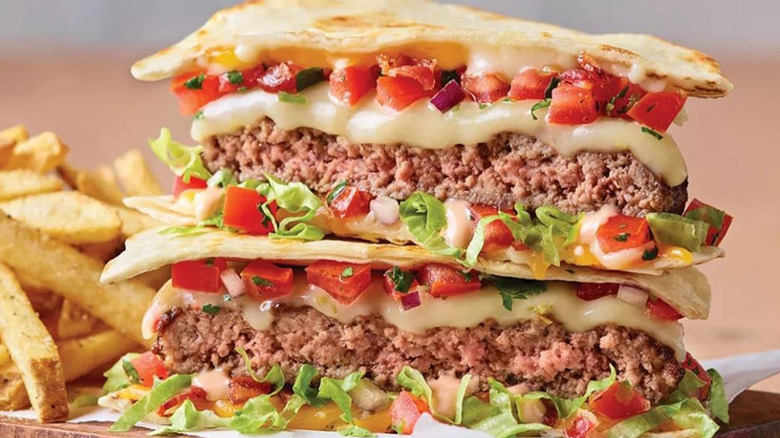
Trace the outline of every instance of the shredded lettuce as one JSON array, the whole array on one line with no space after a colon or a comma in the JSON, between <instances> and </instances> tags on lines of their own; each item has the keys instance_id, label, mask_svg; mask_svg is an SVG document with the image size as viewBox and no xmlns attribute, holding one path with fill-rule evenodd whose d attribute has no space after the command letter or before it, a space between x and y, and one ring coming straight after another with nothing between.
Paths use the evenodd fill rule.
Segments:
<instances>
[{"instance_id":1,"label":"shredded lettuce","mask_svg":"<svg viewBox=\"0 0 780 438\"><path fill-rule=\"evenodd\" d=\"M692 429L697 430L701 438L708 438L714 436L719 427L709 415L697 398L690 398L680 402L680 410L673 414L671 420L682 429Z\"/></svg>"},{"instance_id":2,"label":"shredded lettuce","mask_svg":"<svg viewBox=\"0 0 780 438\"><path fill-rule=\"evenodd\" d=\"M238 182L233 174L230 170L223 168L218 171L211 176L207 181L207 186L213 188L225 188L231 185L237 185Z\"/></svg>"},{"instance_id":3,"label":"shredded lettuce","mask_svg":"<svg viewBox=\"0 0 780 438\"><path fill-rule=\"evenodd\" d=\"M171 424L156 430L148 435L157 435L174 434L211 428L228 428L231 420L220 417L210 410L200 411L197 410L191 400L187 399L174 412L170 418Z\"/></svg>"},{"instance_id":4,"label":"shredded lettuce","mask_svg":"<svg viewBox=\"0 0 780 438\"><path fill-rule=\"evenodd\" d=\"M424 399L432 407L432 391L430 387L427 383L423 375L417 370L408 366L404 366L397 376L397 383L402 387L407 389L415 396ZM431 413L435 412L431 408Z\"/></svg>"},{"instance_id":5,"label":"shredded lettuce","mask_svg":"<svg viewBox=\"0 0 780 438\"><path fill-rule=\"evenodd\" d=\"M285 183L268 173L264 173L268 182L257 187L258 191L266 197L267 201L261 206L261 210L273 225L275 231L268 236L272 238L291 238L307 240L321 240L325 234L323 230L308 223L315 217L317 209L322 205L320 199L305 185L299 182ZM289 216L277 222L270 210L270 205L274 201L277 206L293 214L303 213L299 215Z\"/></svg>"},{"instance_id":6,"label":"shredded lettuce","mask_svg":"<svg viewBox=\"0 0 780 438\"><path fill-rule=\"evenodd\" d=\"M229 424L230 428L244 434L254 434L276 430L284 430L287 426L288 422L276 409L270 400L270 395L267 394L258 396L247 401L243 408L237 411Z\"/></svg>"},{"instance_id":7,"label":"shredded lettuce","mask_svg":"<svg viewBox=\"0 0 780 438\"><path fill-rule=\"evenodd\" d=\"M465 395L472 376L467 374L462 377L456 396L456 408L455 417L453 420L453 424L461 424L463 416L463 407Z\"/></svg>"},{"instance_id":8,"label":"shredded lettuce","mask_svg":"<svg viewBox=\"0 0 780 438\"><path fill-rule=\"evenodd\" d=\"M320 407L327 403L327 401L318 397L318 391L311 387L311 382L318 374L317 370L310 364L304 364L299 369L292 387L293 393L302 399L304 403L316 407Z\"/></svg>"},{"instance_id":9,"label":"shredded lettuce","mask_svg":"<svg viewBox=\"0 0 780 438\"><path fill-rule=\"evenodd\" d=\"M130 429L149 414L154 411L166 401L191 385L191 375L173 375L158 383L146 394L121 415L119 419L113 424L109 430L111 432L123 432Z\"/></svg>"},{"instance_id":10,"label":"shredded lettuce","mask_svg":"<svg viewBox=\"0 0 780 438\"><path fill-rule=\"evenodd\" d=\"M675 404L659 406L639 415L624 420L609 429L607 433L607 438L636 438L668 421L677 413L678 413L683 402L680 402Z\"/></svg>"},{"instance_id":11,"label":"shredded lettuce","mask_svg":"<svg viewBox=\"0 0 780 438\"><path fill-rule=\"evenodd\" d=\"M461 259L462 249L450 247L440 233L447 226L446 211L443 203L431 195L421 192L415 192L408 198L400 203L399 210L400 217L417 243L421 246L436 254L452 256Z\"/></svg>"},{"instance_id":12,"label":"shredded lettuce","mask_svg":"<svg viewBox=\"0 0 780 438\"><path fill-rule=\"evenodd\" d=\"M708 400L708 408L714 417L726 423L730 422L728 400L726 396L722 376L714 369L709 369L707 372L711 379L711 383Z\"/></svg>"},{"instance_id":13,"label":"shredded lettuce","mask_svg":"<svg viewBox=\"0 0 780 438\"><path fill-rule=\"evenodd\" d=\"M98 403L98 397L93 394L82 394L74 399L70 405L75 408L90 406L96 406Z\"/></svg>"},{"instance_id":14,"label":"shredded lettuce","mask_svg":"<svg viewBox=\"0 0 780 438\"><path fill-rule=\"evenodd\" d=\"M351 424L353 421L351 409L352 399L349 393L357 384L363 376L364 372L355 372L350 374L344 380L325 377L321 378L318 393L318 397L322 399L331 400L343 411L341 418L346 422Z\"/></svg>"},{"instance_id":15,"label":"shredded lettuce","mask_svg":"<svg viewBox=\"0 0 780 438\"><path fill-rule=\"evenodd\" d=\"M200 155L203 150L203 146L198 146L188 147L171 139L171 132L166 128L162 128L158 138L149 140L149 145L156 156L162 161L169 166L174 173L182 178L183 181L188 182L192 176L208 181L212 174L207 170L202 161Z\"/></svg>"},{"instance_id":16,"label":"shredded lettuce","mask_svg":"<svg viewBox=\"0 0 780 438\"><path fill-rule=\"evenodd\" d=\"M120 390L131 385L131 381L125 371L124 366L124 361L130 361L141 355L137 353L127 353L103 374L106 379L103 388L104 395L106 394Z\"/></svg>"},{"instance_id":17,"label":"shredded lettuce","mask_svg":"<svg viewBox=\"0 0 780 438\"><path fill-rule=\"evenodd\" d=\"M344 428L338 430L339 434L343 436L358 437L373 437L377 435L364 428L352 424Z\"/></svg>"},{"instance_id":18,"label":"shredded lettuce","mask_svg":"<svg viewBox=\"0 0 780 438\"><path fill-rule=\"evenodd\" d=\"M285 382L285 377L280 365L276 364L268 371L264 378L260 379L251 367L249 358L245 350L241 347L236 347L236 352L241 356L244 361L247 374L254 380L258 382L266 382L270 383L274 386L274 390L269 395L275 395L283 389Z\"/></svg>"},{"instance_id":19,"label":"shredded lettuce","mask_svg":"<svg viewBox=\"0 0 780 438\"><path fill-rule=\"evenodd\" d=\"M465 400L464 407L465 412L462 424L473 429L483 431L497 438L512 437L522 433L535 432L550 429L549 426L537 423L520 424L513 414L513 395L499 382L493 379L489 379L490 390L489 395L489 403L485 403L472 396Z\"/></svg>"}]
</instances>

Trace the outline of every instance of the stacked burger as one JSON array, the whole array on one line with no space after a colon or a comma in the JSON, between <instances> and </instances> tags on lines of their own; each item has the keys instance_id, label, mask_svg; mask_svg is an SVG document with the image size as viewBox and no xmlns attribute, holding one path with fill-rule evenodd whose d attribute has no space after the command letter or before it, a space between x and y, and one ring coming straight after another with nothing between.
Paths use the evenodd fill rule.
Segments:
<instances>
[{"instance_id":1,"label":"stacked burger","mask_svg":"<svg viewBox=\"0 0 780 438\"><path fill-rule=\"evenodd\" d=\"M203 146L182 146L165 129L149 145L177 176L172 196L126 198L126 204L170 225L130 238L123 253L107 265L102 279L111 283L170 266L172 279L157 294L144 319L143 333L155 343L148 354L126 357L110 371L112 387L101 403L125 411L114 429L123 430L144 418L169 424L166 431L186 431L196 427L229 427L244 433L287 428L337 430L352 436L388 431L410 433L424 412L441 422L504 436L529 433L626 437L669 431L672 436L712 436L719 426L709 417L728 418L718 373L704 371L683 347L681 318L704 319L709 313L710 287L694 266L724 256L719 246L732 219L722 211L688 197L686 165L668 128L686 121L684 105L688 97L721 97L733 88L710 57L645 35L592 35L455 6L418 1L267 0L220 11L199 30L168 49L136 63L131 72L142 81L172 78L171 88L184 114L192 115L192 138Z\"/></svg>"}]
</instances>

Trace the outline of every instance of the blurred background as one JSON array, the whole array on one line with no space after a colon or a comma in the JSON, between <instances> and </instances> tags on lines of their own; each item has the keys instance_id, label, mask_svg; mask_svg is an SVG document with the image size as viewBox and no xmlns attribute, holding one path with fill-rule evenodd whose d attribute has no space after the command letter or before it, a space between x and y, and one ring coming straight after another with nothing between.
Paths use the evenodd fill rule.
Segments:
<instances>
[{"instance_id":1,"label":"blurred background","mask_svg":"<svg viewBox=\"0 0 780 438\"><path fill-rule=\"evenodd\" d=\"M780 120L768 103L780 98L780 24L780 3L763 0L658 0L651 2L633 2L546 0L461 0L453 2L591 32L625 32L648 33L706 52L717 59L736 90L724 100L690 99L686 108L691 120L673 132L688 162L691 195L725 209L737 217L724 244L728 257L702 267L712 283L713 302L710 320L686 322L688 350L703 359L780 347L780 268L773 258L780 247ZM166 83L138 83L131 78L128 67L136 59L171 44L200 26L214 11L237 2L224 0L137 0L131 1L83 0L0 0L0 127L24 123L32 133L47 130L55 131L72 149L71 156L75 165L87 167L110 161L126 148L145 148L147 138L156 136L161 126L169 126L180 140L189 140L189 118L180 116ZM761 384L757 388L780 391L780 377ZM171 180L162 166L156 166L163 181Z\"/></svg>"}]
</instances>

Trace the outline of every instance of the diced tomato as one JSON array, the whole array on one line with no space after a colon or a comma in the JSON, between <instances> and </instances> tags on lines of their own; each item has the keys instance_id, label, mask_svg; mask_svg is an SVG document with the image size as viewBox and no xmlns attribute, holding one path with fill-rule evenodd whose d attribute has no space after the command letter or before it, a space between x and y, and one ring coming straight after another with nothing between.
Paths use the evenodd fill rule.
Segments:
<instances>
[{"instance_id":1,"label":"diced tomato","mask_svg":"<svg viewBox=\"0 0 780 438\"><path fill-rule=\"evenodd\" d=\"M485 227L485 233L484 244L482 248L482 252L487 253L497 250L508 248L514 242L514 238L509 228L500 220L494 220ZM482 217L494 216L498 214L498 208L487 205L477 204L472 204L469 208L474 218L475 226Z\"/></svg>"},{"instance_id":2,"label":"diced tomato","mask_svg":"<svg viewBox=\"0 0 780 438\"><path fill-rule=\"evenodd\" d=\"M650 315L658 319L664 320L675 321L681 319L683 316L667 303L659 298L652 297L647 301L647 305Z\"/></svg>"},{"instance_id":3,"label":"diced tomato","mask_svg":"<svg viewBox=\"0 0 780 438\"><path fill-rule=\"evenodd\" d=\"M187 400L191 401L197 410L201 411L210 408L207 399L207 392L202 388L195 386L190 386L189 388L164 402L157 410L157 414L161 416L166 416L172 414L172 412Z\"/></svg>"},{"instance_id":4,"label":"diced tomato","mask_svg":"<svg viewBox=\"0 0 780 438\"><path fill-rule=\"evenodd\" d=\"M590 432L594 430L598 426L598 422L595 417L589 419L589 415L592 417L592 413L586 415L580 414L573 419L571 425L565 430L566 438L587 438Z\"/></svg>"},{"instance_id":5,"label":"diced tomato","mask_svg":"<svg viewBox=\"0 0 780 438\"><path fill-rule=\"evenodd\" d=\"M176 198L184 191L190 189L202 189L207 188L207 181L196 177L190 176L189 182L185 182L182 177L177 175L175 178L172 190L172 195Z\"/></svg>"},{"instance_id":6,"label":"diced tomato","mask_svg":"<svg viewBox=\"0 0 780 438\"><path fill-rule=\"evenodd\" d=\"M248 400L263 394L267 394L271 393L273 389L273 384L266 382L258 382L249 376L239 376L231 379L229 383L229 400L233 405L245 403Z\"/></svg>"},{"instance_id":7,"label":"diced tomato","mask_svg":"<svg viewBox=\"0 0 780 438\"><path fill-rule=\"evenodd\" d=\"M412 434L415 425L421 415L426 412L430 412L427 403L423 400L406 391L401 391L391 405L390 409L391 427L400 434Z\"/></svg>"},{"instance_id":8,"label":"diced tomato","mask_svg":"<svg viewBox=\"0 0 780 438\"><path fill-rule=\"evenodd\" d=\"M371 194L351 186L347 186L334 198L329 207L336 216L342 219L360 215L368 214L370 210L370 202L372 198Z\"/></svg>"},{"instance_id":9,"label":"diced tomato","mask_svg":"<svg viewBox=\"0 0 780 438\"><path fill-rule=\"evenodd\" d=\"M589 404L592 410L596 413L613 420L620 420L645 412L650 409L650 402L635 390L629 382L616 382L604 390L591 397Z\"/></svg>"},{"instance_id":10,"label":"diced tomato","mask_svg":"<svg viewBox=\"0 0 780 438\"><path fill-rule=\"evenodd\" d=\"M529 99L540 100L545 98L545 92L550 85L551 81L558 75L552 72L544 72L534 69L526 69L514 77L511 82L511 87L508 94L508 97L515 100L524 100Z\"/></svg>"},{"instance_id":11,"label":"diced tomato","mask_svg":"<svg viewBox=\"0 0 780 438\"><path fill-rule=\"evenodd\" d=\"M721 243L727 232L734 218L721 210L715 208L696 199L694 199L686 209L684 215L685 217L706 222L710 225L705 242L706 245L717 246Z\"/></svg>"},{"instance_id":12,"label":"diced tomato","mask_svg":"<svg viewBox=\"0 0 780 438\"><path fill-rule=\"evenodd\" d=\"M220 273L228 267L224 258L211 258L199 260L182 261L174 263L172 267L172 287L203 292L217 293L221 291L222 285Z\"/></svg>"},{"instance_id":13,"label":"diced tomato","mask_svg":"<svg viewBox=\"0 0 780 438\"><path fill-rule=\"evenodd\" d=\"M162 379L168 378L168 372L164 365L163 361L155 354L150 351L148 351L130 361L138 374L141 381L141 385L147 387L152 387L155 377Z\"/></svg>"},{"instance_id":14,"label":"diced tomato","mask_svg":"<svg viewBox=\"0 0 780 438\"><path fill-rule=\"evenodd\" d=\"M683 368L692 371L698 378L704 382L704 386L699 391L698 398L702 401L707 400L712 381L710 376L702 366L690 353L686 352L686 357L682 364Z\"/></svg>"},{"instance_id":15,"label":"diced tomato","mask_svg":"<svg viewBox=\"0 0 780 438\"><path fill-rule=\"evenodd\" d=\"M418 280L415 278L413 273L396 268L391 268L383 274L384 282L384 289L385 293L396 301L400 301L402 296L403 295L418 288L419 284ZM405 285L396 285L393 279L394 273L397 269L398 277L410 278L411 279L404 291L403 287Z\"/></svg>"},{"instance_id":16,"label":"diced tomato","mask_svg":"<svg viewBox=\"0 0 780 438\"><path fill-rule=\"evenodd\" d=\"M237 229L248 234L261 235L266 235L273 231L273 226L270 220L264 214L259 207L266 202L266 198L258 193L256 190L234 186L228 186L225 195L225 201L223 215L223 222L225 226ZM277 208L275 203L270 203L269 208L272 215L276 216Z\"/></svg>"},{"instance_id":17,"label":"diced tomato","mask_svg":"<svg viewBox=\"0 0 780 438\"><path fill-rule=\"evenodd\" d=\"M609 283L579 283L576 294L579 298L588 301L595 300L610 295L616 295L620 287L620 284Z\"/></svg>"},{"instance_id":18,"label":"diced tomato","mask_svg":"<svg viewBox=\"0 0 780 438\"><path fill-rule=\"evenodd\" d=\"M174 78L171 83L171 90L178 99L181 114L193 115L203 106L211 101L216 99L220 96L219 89L219 81L218 77L203 73L195 74L182 74Z\"/></svg>"},{"instance_id":19,"label":"diced tomato","mask_svg":"<svg viewBox=\"0 0 780 438\"><path fill-rule=\"evenodd\" d=\"M447 265L434 263L423 266L420 270L418 276L422 284L429 287L429 293L435 297L448 297L478 290L482 287L477 275L470 272L464 272Z\"/></svg>"},{"instance_id":20,"label":"diced tomato","mask_svg":"<svg viewBox=\"0 0 780 438\"><path fill-rule=\"evenodd\" d=\"M369 91L376 85L376 76L374 71L368 67L350 66L348 67L334 71L330 76L329 82L332 95L337 99L352 106L353 106Z\"/></svg>"},{"instance_id":21,"label":"diced tomato","mask_svg":"<svg viewBox=\"0 0 780 438\"><path fill-rule=\"evenodd\" d=\"M257 299L267 299L286 295L292 292L292 288L294 276L292 268L282 268L270 262L262 260L255 260L247 265L240 274L246 286L247 293L251 296Z\"/></svg>"},{"instance_id":22,"label":"diced tomato","mask_svg":"<svg viewBox=\"0 0 780 438\"><path fill-rule=\"evenodd\" d=\"M349 304L359 297L360 294L367 289L371 282L371 272L370 265L364 264L357 264L325 260L321 260L305 268L308 282L323 289L335 299L345 304Z\"/></svg>"},{"instance_id":23,"label":"diced tomato","mask_svg":"<svg viewBox=\"0 0 780 438\"><path fill-rule=\"evenodd\" d=\"M425 97L429 97L433 95L433 91L425 90L421 84L413 79L402 77L396 77L384 76L377 79L377 99L380 104L399 111L405 108L420 99Z\"/></svg>"},{"instance_id":24,"label":"diced tomato","mask_svg":"<svg viewBox=\"0 0 780 438\"><path fill-rule=\"evenodd\" d=\"M665 91L654 93L648 93L638 101L628 110L627 115L638 122L657 131L665 132L682 109L687 98L687 94L676 91Z\"/></svg>"},{"instance_id":25,"label":"diced tomato","mask_svg":"<svg viewBox=\"0 0 780 438\"><path fill-rule=\"evenodd\" d=\"M293 93L297 92L296 75L303 68L291 62L283 62L270 67L261 75L257 79L257 85L265 91L274 93L279 92L284 92Z\"/></svg>"},{"instance_id":26,"label":"diced tomato","mask_svg":"<svg viewBox=\"0 0 780 438\"><path fill-rule=\"evenodd\" d=\"M492 103L506 96L510 89L510 85L498 75L494 74L485 74L481 75L463 75L461 79L461 86L476 102L483 103Z\"/></svg>"},{"instance_id":27,"label":"diced tomato","mask_svg":"<svg viewBox=\"0 0 780 438\"><path fill-rule=\"evenodd\" d=\"M605 223L600 226L596 232L596 236L598 240L600 248L607 253L640 247L650 241L650 230L649 225L646 219L632 216L622 215L617 215L612 217Z\"/></svg>"},{"instance_id":28,"label":"diced tomato","mask_svg":"<svg viewBox=\"0 0 780 438\"><path fill-rule=\"evenodd\" d=\"M553 90L548 115L548 119L550 123L561 124L588 124L593 122L598 118L598 114L595 101L592 90L579 87L575 85L565 83L561 83Z\"/></svg>"}]
</instances>

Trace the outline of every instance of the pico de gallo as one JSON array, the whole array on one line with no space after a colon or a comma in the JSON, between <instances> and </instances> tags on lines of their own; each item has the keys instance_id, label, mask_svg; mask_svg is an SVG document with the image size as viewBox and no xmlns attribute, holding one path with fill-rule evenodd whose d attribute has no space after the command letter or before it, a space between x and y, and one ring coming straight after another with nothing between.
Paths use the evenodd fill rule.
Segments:
<instances>
[{"instance_id":1,"label":"pico de gallo","mask_svg":"<svg viewBox=\"0 0 780 438\"><path fill-rule=\"evenodd\" d=\"M259 64L249 68L217 74L196 71L176 76L171 83L171 90L177 98L182 113L199 116L199 111L204 105L225 95L255 89L278 94L281 102L296 104L306 102L300 92L321 82L328 82L332 97L346 105L354 106L365 96L373 94L378 103L393 110L400 111L420 100L425 100L441 112L448 112L464 101L484 105L505 101L536 100L530 115L536 120L536 110L549 107L548 123L568 125L590 124L602 116L636 121L645 127L645 132L656 137L666 131L682 110L687 98L686 92L673 90L650 92L624 78L607 73L585 55L578 57L579 67L570 70L524 69L511 79L497 73L471 74L465 66L451 70L442 70L435 59L420 59L402 55L379 54L372 65L349 65L333 70L324 66L304 67L288 61L272 64Z\"/></svg>"}]
</instances>

